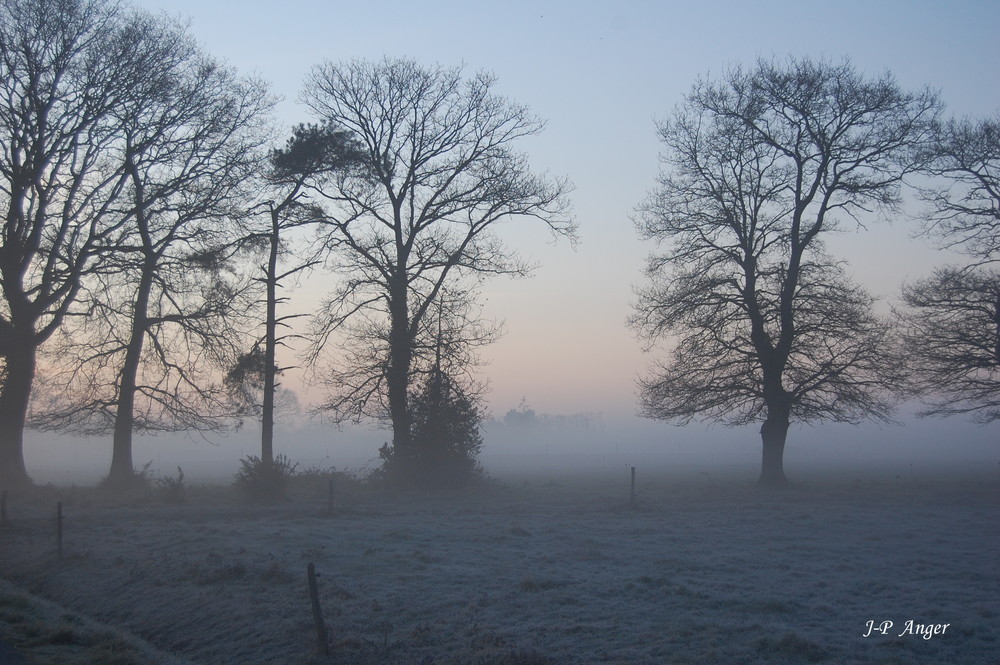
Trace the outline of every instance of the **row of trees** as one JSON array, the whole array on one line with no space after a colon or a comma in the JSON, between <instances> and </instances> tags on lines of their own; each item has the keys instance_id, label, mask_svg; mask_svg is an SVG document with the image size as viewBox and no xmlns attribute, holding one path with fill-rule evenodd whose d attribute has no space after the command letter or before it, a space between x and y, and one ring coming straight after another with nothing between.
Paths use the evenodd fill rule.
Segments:
<instances>
[{"instance_id":1,"label":"row of trees","mask_svg":"<svg viewBox=\"0 0 1000 665\"><path fill-rule=\"evenodd\" d=\"M498 224L513 217L534 218L562 236L573 237L566 183L534 174L515 144L544 126L529 110L494 93L494 77L399 60L321 64L309 76L302 96L316 123L298 128L281 148L272 148L271 101L266 86L212 60L172 21L105 0L9 0L0 9L0 198L5 214L0 262L0 484L30 483L24 466L23 435L26 425L83 433L114 433L110 486L134 483L132 432L216 427L243 408L262 415L262 464L273 464L273 428L277 380L276 349L289 341L291 314L279 312L289 280L306 268L323 267L335 280L309 331L309 360L336 343L339 361L324 377L330 397L322 407L336 419L373 417L390 421L394 439L384 452L387 469L407 477L458 450L467 457L478 449L479 388L471 378L477 348L499 334L475 306L479 285L491 275L527 275L531 269L494 233ZM451 440L450 450L429 453L440 440Z\"/></svg>"},{"instance_id":2,"label":"row of trees","mask_svg":"<svg viewBox=\"0 0 1000 665\"><path fill-rule=\"evenodd\" d=\"M641 382L641 412L648 417L683 422L703 417L731 425L761 423L763 485L784 485L783 453L790 422L888 420L894 402L918 393L929 397L928 414L975 413L982 422L1000 419L1000 275L988 265L1000 259L1000 156L997 120L941 122L941 103L933 91L905 92L889 74L868 80L849 64L793 59L785 63L761 61L751 68L735 67L719 80L700 80L658 132L665 149L658 186L637 212L637 229L659 247L647 265L648 284L639 292L632 324L651 346L669 340L669 357ZM843 263L825 251L824 238L845 225L859 226L901 209L904 182L911 176L924 178L919 194L928 207L924 231L969 254L971 265L939 269L931 278L908 285L902 293L909 308L894 321L876 313L874 297L848 278Z\"/></svg>"},{"instance_id":3,"label":"row of trees","mask_svg":"<svg viewBox=\"0 0 1000 665\"><path fill-rule=\"evenodd\" d=\"M4 213L0 268L0 483L27 483L22 439L25 426L113 435L112 486L133 483L132 436L135 431L211 428L247 411L262 418L261 464L274 464L274 412L280 401L278 351L295 334L282 292L305 269L323 269L333 276L325 300L303 329L312 366L333 346L337 360L320 374L328 395L321 407L336 420L375 418L392 425L392 443L382 450L386 471L405 479L443 468L474 472L482 387L474 381L478 349L500 334L477 307L479 289L490 275L525 276L531 269L495 234L499 224L514 217L537 220L559 236L574 237L566 182L535 175L515 144L544 127L527 109L495 94L493 76L397 60L319 64L307 78L302 97L314 120L275 148L267 87L212 60L176 22L105 0L7 0L0 8L0 197ZM941 121L941 102L930 90L907 94L887 75L867 80L850 65L796 59L734 69L718 81L701 80L658 132L665 149L660 184L636 215L640 233L658 242L631 324L653 345L669 339L670 355L642 384L642 414L681 422L708 417L730 424L762 423L762 483L782 484L785 439L791 421L887 419L896 400L918 392L929 394L929 413L973 412L983 422L999 417L1000 277L988 267L998 258L997 122ZM908 307L896 325L876 313L873 298L847 278L842 263L824 251L823 238L843 224L865 224L873 213L896 213L909 177L925 177L920 194L929 208L924 230L969 253L972 265L947 268L903 290Z\"/></svg>"},{"instance_id":4,"label":"row of trees","mask_svg":"<svg viewBox=\"0 0 1000 665\"><path fill-rule=\"evenodd\" d=\"M49 414L45 426L114 432L114 472L130 471L132 429L156 429L174 421L203 422L216 397L204 381L202 359L219 351L234 290L219 273L219 250L229 209L244 198L240 186L250 171L261 139L253 124L268 105L262 85L242 80L204 56L177 23L99 3L10 1L4 3L0 17L0 126L4 147L0 160L4 222L0 264L4 301L0 313L0 356L3 360L0 394L0 473L7 483L27 482L23 459L23 435L41 346L59 333L66 333L60 352L77 390L70 404Z\"/></svg>"}]
</instances>

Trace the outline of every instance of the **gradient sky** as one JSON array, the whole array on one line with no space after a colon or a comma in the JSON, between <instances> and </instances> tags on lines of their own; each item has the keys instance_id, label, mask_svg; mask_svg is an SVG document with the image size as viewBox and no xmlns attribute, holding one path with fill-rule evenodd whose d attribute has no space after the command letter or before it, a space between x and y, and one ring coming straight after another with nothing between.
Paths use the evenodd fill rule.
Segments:
<instances>
[{"instance_id":1,"label":"gradient sky","mask_svg":"<svg viewBox=\"0 0 1000 665\"><path fill-rule=\"evenodd\" d=\"M512 222L504 238L541 266L531 280L493 281L486 288L486 314L506 321L506 337L487 351L491 410L501 416L524 396L536 410L554 413L599 411L611 416L629 416L635 409L635 380L651 361L624 324L649 246L638 241L629 215L653 185L659 165L654 120L666 116L699 75L718 73L735 63L751 63L759 56L850 57L860 71L874 75L889 69L905 89L929 86L940 91L951 115L987 116L1000 110L1000 44L995 31L1000 22L999 2L850 1L834 2L508 2L502 10L497 3L384 1L377 3L286 0L282 2L205 0L141 0L140 6L190 18L191 30L207 51L245 72L260 75L281 96L280 121L288 126L312 119L296 100L305 74L320 61L403 56L426 62L494 71L499 77L498 90L548 120L546 132L522 144L536 170L567 176L576 186L572 199L582 241L575 251L564 241L553 244L547 232ZM849 261L856 278L887 299L896 296L900 283L929 273L933 265L948 260L924 241L910 238L914 223L901 218L891 225L876 225L864 232L846 233L830 241L831 250Z\"/></svg>"}]
</instances>

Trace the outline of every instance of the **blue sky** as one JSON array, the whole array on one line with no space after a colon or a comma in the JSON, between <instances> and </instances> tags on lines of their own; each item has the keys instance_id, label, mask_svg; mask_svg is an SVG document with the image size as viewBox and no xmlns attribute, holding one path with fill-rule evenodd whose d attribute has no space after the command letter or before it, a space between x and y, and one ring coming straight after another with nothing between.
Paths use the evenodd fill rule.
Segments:
<instances>
[{"instance_id":1,"label":"blue sky","mask_svg":"<svg viewBox=\"0 0 1000 665\"><path fill-rule=\"evenodd\" d=\"M653 184L658 169L654 119L665 117L699 75L718 73L734 63L751 63L758 56L850 57L859 70L873 74L891 70L905 88L931 87L940 91L950 114L984 116L1000 111L1000 42L994 32L1000 21L1000 2L628 2L512 2L507 4L463 2L329 2L306 0L228 2L217 0L142 0L140 6L190 18L192 32L210 53L269 81L281 97L280 120L288 126L311 119L296 99L309 68L325 60L406 56L426 62L491 70L499 76L499 90L549 121L545 132L522 145L537 170L568 177L576 185L573 202L582 242L574 252L566 242L552 244L547 233L514 223L506 239L541 266L531 281L496 281L487 286L487 314L506 321L507 337L487 351L492 410L500 416L524 396L537 410L555 413L595 411L624 416L634 412L634 381L650 361L624 324L648 247L637 240L629 215ZM830 246L849 262L855 277L883 296L894 297L902 280L918 278L949 258L910 236L913 223L901 218L891 225L875 225L866 232L842 234Z\"/></svg>"}]
</instances>

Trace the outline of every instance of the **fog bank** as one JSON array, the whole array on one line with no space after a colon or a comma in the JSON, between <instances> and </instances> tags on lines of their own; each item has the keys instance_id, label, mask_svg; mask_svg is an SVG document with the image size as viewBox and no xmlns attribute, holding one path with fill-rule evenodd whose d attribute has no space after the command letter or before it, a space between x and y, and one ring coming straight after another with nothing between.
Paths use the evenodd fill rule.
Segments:
<instances>
[{"instance_id":1,"label":"fog bank","mask_svg":"<svg viewBox=\"0 0 1000 665\"><path fill-rule=\"evenodd\" d=\"M760 465L760 445L756 427L726 428L694 424L682 428L636 418L606 418L597 413L566 417L541 417L527 423L501 419L486 422L480 461L488 474L497 478L586 473L617 474L632 466L655 472L665 471L695 475L726 470L753 479ZM897 470L903 472L932 468L990 467L1000 472L1000 431L996 423L983 427L958 419L916 419L905 413L900 424L792 426L785 453L785 470L793 481L797 474L825 470L856 474ZM253 426L239 431L220 434L179 434L135 437L134 458L138 470L149 462L149 471L158 476L175 475L180 465L188 481L199 483L229 483L242 457L259 453L259 430ZM308 468L345 470L362 475L379 466L378 448L392 437L389 431L360 426L339 430L328 425L308 424L292 428L277 428L274 452L285 455L302 470ZM29 473L38 483L89 485L97 482L107 473L111 451L111 437L82 438L27 432L24 452Z\"/></svg>"}]
</instances>

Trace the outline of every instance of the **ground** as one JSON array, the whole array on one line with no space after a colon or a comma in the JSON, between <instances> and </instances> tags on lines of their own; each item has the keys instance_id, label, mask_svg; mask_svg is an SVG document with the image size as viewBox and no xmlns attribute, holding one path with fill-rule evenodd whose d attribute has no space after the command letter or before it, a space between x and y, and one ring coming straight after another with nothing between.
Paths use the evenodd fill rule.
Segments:
<instances>
[{"instance_id":1,"label":"ground","mask_svg":"<svg viewBox=\"0 0 1000 665\"><path fill-rule=\"evenodd\" d=\"M48 488L8 499L8 521L0 532L0 565L7 581L19 590L111 627L151 648L118 661L124 664L175 663L262 665L269 663L473 664L850 663L996 663L1000 657L999 478L995 469L928 477L919 473L809 476L788 490L765 491L740 475L658 473L640 477L633 505L627 473L509 479L473 489L433 494L384 492L337 479L331 515L327 483L318 477L294 487L292 499L275 505L256 505L228 488L189 487L181 504L152 493L120 499L90 489ZM305 575L311 561L319 573L319 595L329 634L330 656L319 656ZM54 518L57 500L65 511L63 557L58 559ZM893 627L866 635L869 621ZM929 640L914 627L931 627Z\"/></svg>"}]
</instances>

